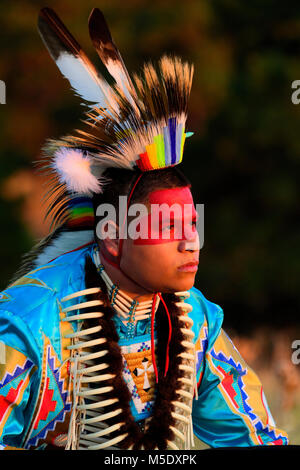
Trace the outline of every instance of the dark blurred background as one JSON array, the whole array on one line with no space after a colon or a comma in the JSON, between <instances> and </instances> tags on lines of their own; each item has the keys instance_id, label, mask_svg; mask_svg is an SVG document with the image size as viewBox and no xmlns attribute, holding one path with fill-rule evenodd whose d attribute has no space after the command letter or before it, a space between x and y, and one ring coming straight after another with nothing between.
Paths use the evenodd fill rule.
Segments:
<instances>
[{"instance_id":1,"label":"dark blurred background","mask_svg":"<svg viewBox=\"0 0 300 470\"><path fill-rule=\"evenodd\" d=\"M300 300L300 235L299 230L300 106L292 103L292 82L300 79L300 1L279 2L274 0L184 0L126 0L48 1L0 1L0 23L2 38L0 45L0 79L6 82L7 103L0 108L1 158L0 180L1 238L0 288L4 288L18 266L22 255L41 237L47 233L49 225L42 220L45 210L40 201L43 191L43 180L34 172L32 162L39 158L39 151L46 138L62 136L78 126L82 113L82 108L50 57L38 34L36 25L39 9L45 5L54 8L94 62L99 62L90 42L87 25L88 16L93 6L102 9L110 26L114 38L130 71L138 71L144 60L157 59L165 52L174 53L196 64L190 106L188 129L196 134L186 142L183 169L192 182L195 202L205 204L205 238L196 285L208 299L222 306L225 314L224 325L247 360L261 372L282 425L300 442L300 409L297 400L300 385L299 370L291 361L291 342L300 337L299 322Z\"/></svg>"}]
</instances>

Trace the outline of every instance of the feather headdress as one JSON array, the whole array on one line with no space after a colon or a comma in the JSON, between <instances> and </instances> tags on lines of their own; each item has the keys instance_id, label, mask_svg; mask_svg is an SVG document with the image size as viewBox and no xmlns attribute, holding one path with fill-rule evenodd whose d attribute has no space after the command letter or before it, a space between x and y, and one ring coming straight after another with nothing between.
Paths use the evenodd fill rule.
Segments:
<instances>
[{"instance_id":1,"label":"feather headdress","mask_svg":"<svg viewBox=\"0 0 300 470\"><path fill-rule=\"evenodd\" d=\"M83 120L84 128L75 130L73 134L55 140L49 139L43 149L43 158L40 162L42 169L46 174L50 187L45 197L48 202L47 216L52 215L52 224L60 229L57 233L62 236L61 226L65 226L69 230L91 230L93 226L93 211L91 199L92 194L102 192L105 180L102 176L105 169L114 167L132 170L138 167L142 172L175 165L181 162L185 138L192 134L184 132L187 115L187 106L191 88L193 72L193 66L182 62L180 58L163 56L155 67L151 62L144 65L141 74L134 74L130 77L119 51L114 43L102 12L97 8L92 10L89 19L89 31L92 42L107 72L108 81L90 61L79 44L53 10L45 7L39 12L38 25L39 33L49 52L64 77L68 79L74 92L80 97L82 104L88 107Z\"/></svg>"}]
</instances>

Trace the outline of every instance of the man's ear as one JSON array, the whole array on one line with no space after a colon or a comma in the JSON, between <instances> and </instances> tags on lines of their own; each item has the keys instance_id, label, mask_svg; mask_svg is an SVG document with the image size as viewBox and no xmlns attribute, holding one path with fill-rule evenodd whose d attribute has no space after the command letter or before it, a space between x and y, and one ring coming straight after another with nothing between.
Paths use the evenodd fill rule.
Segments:
<instances>
[{"instance_id":1,"label":"man's ear","mask_svg":"<svg viewBox=\"0 0 300 470\"><path fill-rule=\"evenodd\" d=\"M108 220L110 221L106 221L103 225L101 225L100 233L97 234L104 246L106 251L112 256L114 257L118 257L119 253L119 228L117 224L111 220Z\"/></svg>"}]
</instances>

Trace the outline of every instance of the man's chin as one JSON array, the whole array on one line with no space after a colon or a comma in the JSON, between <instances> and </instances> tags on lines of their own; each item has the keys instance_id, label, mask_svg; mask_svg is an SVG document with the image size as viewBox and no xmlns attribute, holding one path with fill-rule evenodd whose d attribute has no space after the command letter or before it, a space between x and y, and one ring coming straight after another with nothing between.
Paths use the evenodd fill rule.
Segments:
<instances>
[{"instance_id":1,"label":"man's chin","mask_svg":"<svg viewBox=\"0 0 300 470\"><path fill-rule=\"evenodd\" d=\"M178 292L187 291L191 289L194 285L195 280L195 276L191 276L187 276L186 279L182 279L178 281L171 286L165 288L160 291L163 293L174 293Z\"/></svg>"}]
</instances>

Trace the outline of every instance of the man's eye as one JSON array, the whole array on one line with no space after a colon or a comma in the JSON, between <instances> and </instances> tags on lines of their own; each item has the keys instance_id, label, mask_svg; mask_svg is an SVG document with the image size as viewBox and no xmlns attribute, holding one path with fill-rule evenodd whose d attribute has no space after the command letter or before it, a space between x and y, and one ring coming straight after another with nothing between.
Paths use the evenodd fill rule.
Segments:
<instances>
[{"instance_id":1,"label":"man's eye","mask_svg":"<svg viewBox=\"0 0 300 470\"><path fill-rule=\"evenodd\" d=\"M163 230L170 231L174 229L174 224L170 224L170 225L164 227Z\"/></svg>"}]
</instances>

